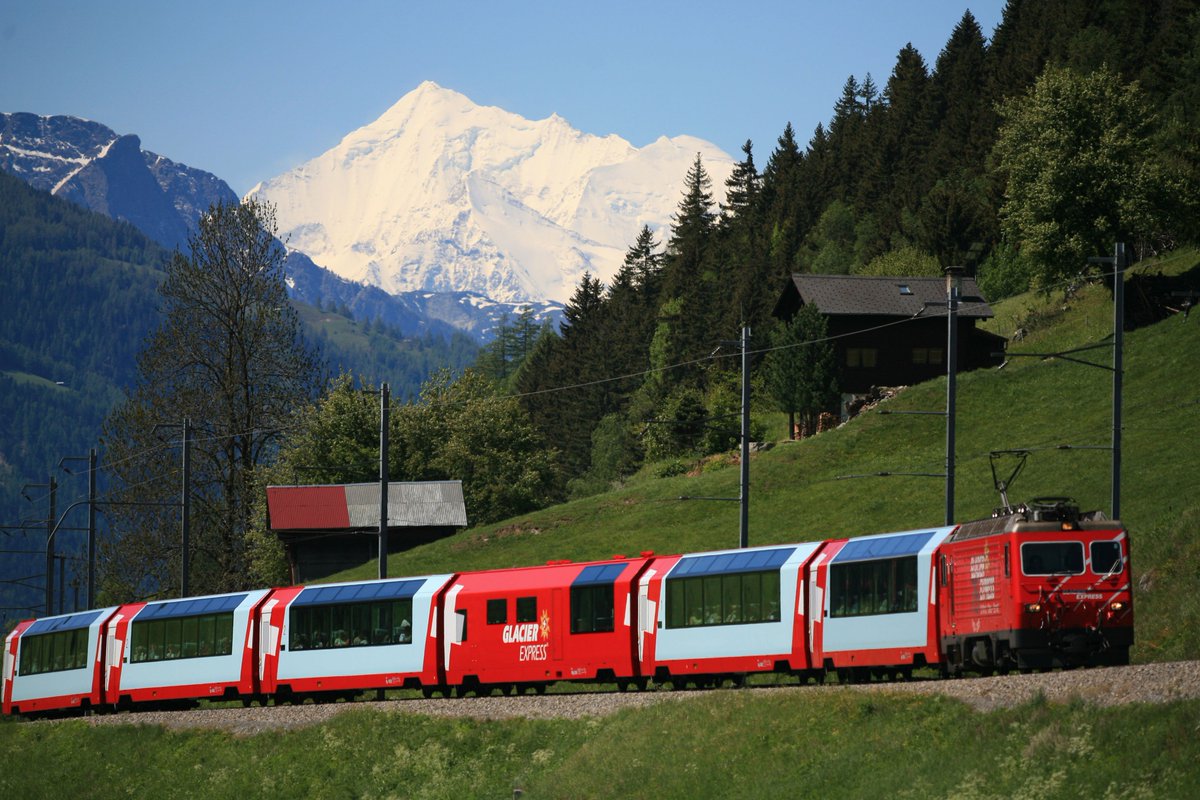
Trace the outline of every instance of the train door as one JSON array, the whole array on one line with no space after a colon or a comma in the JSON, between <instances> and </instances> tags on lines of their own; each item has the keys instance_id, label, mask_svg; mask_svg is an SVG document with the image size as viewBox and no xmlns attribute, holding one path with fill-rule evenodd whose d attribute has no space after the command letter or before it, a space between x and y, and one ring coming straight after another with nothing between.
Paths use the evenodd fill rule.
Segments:
<instances>
[{"instance_id":1,"label":"train door","mask_svg":"<svg viewBox=\"0 0 1200 800\"><path fill-rule=\"evenodd\" d=\"M550 612L543 611L538 621L542 633L548 631L550 635L550 660L554 662L562 661L562 630L566 625L569 618L569 612L564 602L564 591L559 588L553 588Z\"/></svg>"},{"instance_id":2,"label":"train door","mask_svg":"<svg viewBox=\"0 0 1200 800\"><path fill-rule=\"evenodd\" d=\"M647 642L648 638L653 637L657 620L657 605L650 595L650 584L656 573L655 569L648 569L641 578L638 584L637 641L637 660L639 665L644 663L648 656L647 652L648 648L652 648L653 641Z\"/></svg>"}]
</instances>

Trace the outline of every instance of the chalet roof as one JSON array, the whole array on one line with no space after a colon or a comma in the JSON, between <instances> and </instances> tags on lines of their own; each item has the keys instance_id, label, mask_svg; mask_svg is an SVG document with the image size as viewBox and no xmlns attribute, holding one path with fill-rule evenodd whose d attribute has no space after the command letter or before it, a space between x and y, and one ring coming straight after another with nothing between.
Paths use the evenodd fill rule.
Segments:
<instances>
[{"instance_id":1,"label":"chalet roof","mask_svg":"<svg viewBox=\"0 0 1200 800\"><path fill-rule=\"evenodd\" d=\"M947 297L945 279L941 277L912 277L793 274L785 295L794 291L798 293L802 304L814 304L825 316L846 315L869 315L911 317L923 310L926 316L944 315ZM973 278L963 278L958 314L963 317L987 319L994 316Z\"/></svg>"},{"instance_id":2,"label":"chalet roof","mask_svg":"<svg viewBox=\"0 0 1200 800\"><path fill-rule=\"evenodd\" d=\"M377 529L379 522L380 487L378 483L312 486L273 486L267 488L268 524L271 530L281 531ZM391 482L388 487L388 527L466 527L467 519L460 480L434 482Z\"/></svg>"}]
</instances>

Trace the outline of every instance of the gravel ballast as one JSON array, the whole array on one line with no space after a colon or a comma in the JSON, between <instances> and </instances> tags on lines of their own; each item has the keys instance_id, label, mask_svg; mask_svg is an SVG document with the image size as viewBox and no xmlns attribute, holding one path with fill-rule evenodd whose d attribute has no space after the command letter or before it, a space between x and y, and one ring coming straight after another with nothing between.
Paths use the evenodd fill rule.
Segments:
<instances>
[{"instance_id":1,"label":"gravel ballast","mask_svg":"<svg viewBox=\"0 0 1200 800\"><path fill-rule=\"evenodd\" d=\"M535 719L573 719L604 716L629 708L638 708L664 702L684 702L707 693L695 691L650 691L642 692L589 692L508 697L498 696L445 699L422 699L287 706L156 711L93 715L82 718L92 725L160 725L170 729L218 729L242 736L318 724L348 710L486 719L526 718ZM964 702L976 710L987 711L1020 705L1041 696L1048 702L1063 703L1075 700L1098 706L1112 706L1131 703L1160 703L1200 698L1200 662L1192 661L950 680L918 680L896 683L875 683L844 686L791 686L744 689L750 692L863 692L940 694Z\"/></svg>"}]
</instances>

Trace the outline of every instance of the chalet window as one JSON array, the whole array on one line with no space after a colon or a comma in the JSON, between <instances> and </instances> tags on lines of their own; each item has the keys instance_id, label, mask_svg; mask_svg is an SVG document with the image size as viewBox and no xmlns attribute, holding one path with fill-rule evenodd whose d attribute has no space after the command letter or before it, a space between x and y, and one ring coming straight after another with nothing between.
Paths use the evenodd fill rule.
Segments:
<instances>
[{"instance_id":1,"label":"chalet window","mask_svg":"<svg viewBox=\"0 0 1200 800\"><path fill-rule=\"evenodd\" d=\"M913 348L912 353L912 363L916 365L933 364L942 364L942 348Z\"/></svg>"},{"instance_id":2,"label":"chalet window","mask_svg":"<svg viewBox=\"0 0 1200 800\"><path fill-rule=\"evenodd\" d=\"M507 600L503 598L498 599L492 599L487 601L487 625L503 624L507 623Z\"/></svg>"},{"instance_id":3,"label":"chalet window","mask_svg":"<svg viewBox=\"0 0 1200 800\"><path fill-rule=\"evenodd\" d=\"M877 348L847 348L846 353L846 366L853 368L874 368L877 363L877 356L878 352Z\"/></svg>"},{"instance_id":4,"label":"chalet window","mask_svg":"<svg viewBox=\"0 0 1200 800\"><path fill-rule=\"evenodd\" d=\"M899 291L901 295L912 295L913 293L910 286L907 284L899 284Z\"/></svg>"},{"instance_id":5,"label":"chalet window","mask_svg":"<svg viewBox=\"0 0 1200 800\"><path fill-rule=\"evenodd\" d=\"M516 622L521 623L537 622L537 600L535 596L517 598L516 605Z\"/></svg>"}]
</instances>

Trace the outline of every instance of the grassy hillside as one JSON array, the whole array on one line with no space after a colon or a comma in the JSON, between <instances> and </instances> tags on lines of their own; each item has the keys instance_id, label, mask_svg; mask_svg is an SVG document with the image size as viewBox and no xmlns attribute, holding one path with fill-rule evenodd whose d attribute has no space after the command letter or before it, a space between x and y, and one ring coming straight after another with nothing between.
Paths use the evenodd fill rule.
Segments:
<instances>
[{"instance_id":1,"label":"grassy hillside","mask_svg":"<svg viewBox=\"0 0 1200 800\"><path fill-rule=\"evenodd\" d=\"M7 757L0 778L0 796L8 798L72 797L339 798L508 798L602 798L751 798L755 797L858 798L1190 798L1200 777L1200 702L1102 709L1077 703L1062 705L1034 702L1018 708L982 714L942 697L819 692L814 690L759 693L721 691L598 719L481 721L352 710L320 726L242 738L209 731L180 733L140 727L90 727L78 720L48 726L0 722L0 746Z\"/></svg>"},{"instance_id":2,"label":"grassy hillside","mask_svg":"<svg viewBox=\"0 0 1200 800\"><path fill-rule=\"evenodd\" d=\"M1140 611L1135 660L1200 657L1200 498L1194 444L1200 431L1200 399L1196 391L1196 367L1200 365L1200 318L1175 317L1126 334L1125 363L1122 517L1131 531ZM838 429L801 442L782 442L752 457L750 543L757 545L939 525L944 515L944 479L909 477L841 478L884 471L938 473L944 468L944 420L940 417L885 415L870 411ZM1087 509L1110 510L1110 451L1102 449L1056 450L1058 444L1106 448L1111 442L1111 372L1060 360L1012 358L1006 368L961 374L958 385L956 519L986 518L1000 501L993 487L988 452L999 449L1029 448L1034 451L1010 495L1014 501L1045 495L1072 495ZM526 565L561 558L585 560L650 550L662 553L737 547L738 504L680 497L737 497L738 468L732 455L695 464L686 475L657 479L653 466L610 492L462 533L390 558L389 571L394 575ZM1006 335L1024 328L1023 339L1010 343L1010 352L1055 352L1101 341L1112 332L1111 297L1106 287L1086 286L1072 297L1027 295L997 304L991 329ZM945 379L910 388L880 408L938 411L945 407ZM1200 269L1200 253L1190 249L1139 269L1176 275ZM376 566L371 562L336 579L375 577ZM1099 364L1111 363L1110 349L1092 355Z\"/></svg>"}]
</instances>

